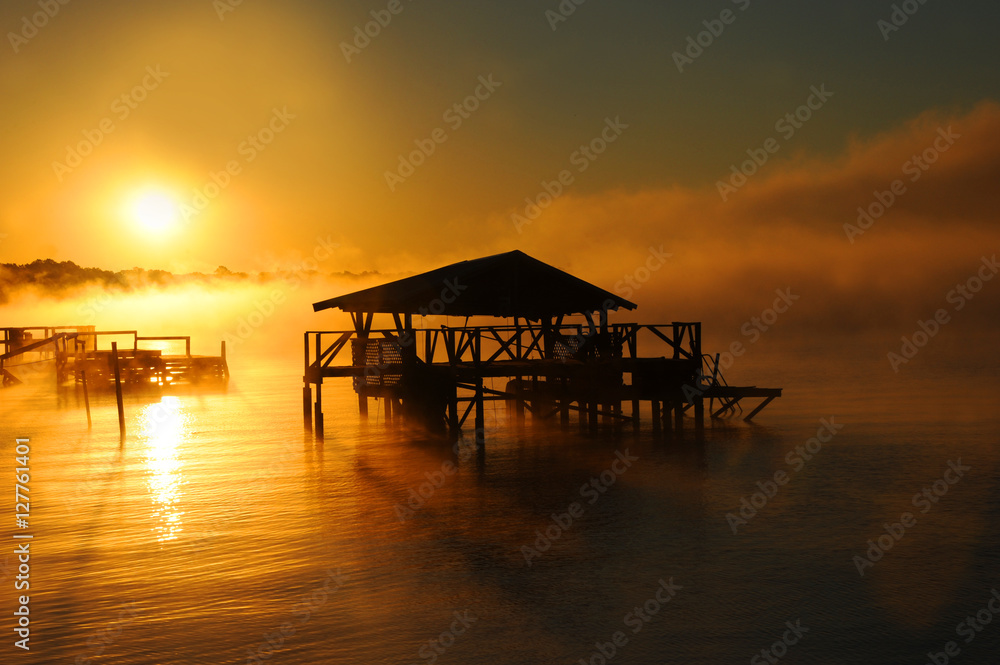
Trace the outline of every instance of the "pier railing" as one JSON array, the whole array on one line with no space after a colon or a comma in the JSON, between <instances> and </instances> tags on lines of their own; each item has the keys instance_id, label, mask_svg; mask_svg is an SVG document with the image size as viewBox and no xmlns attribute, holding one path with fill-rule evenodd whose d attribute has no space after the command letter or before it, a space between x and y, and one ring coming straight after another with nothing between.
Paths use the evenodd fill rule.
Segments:
<instances>
[{"instance_id":1,"label":"pier railing","mask_svg":"<svg viewBox=\"0 0 1000 665\"><path fill-rule=\"evenodd\" d=\"M598 327L586 323L554 325L494 325L429 328L408 328L326 331L309 331L304 334L304 360L307 375L319 376L330 367L383 367L413 363L458 365L547 360L569 362L639 358L641 340L644 354L676 360L689 360L701 365L701 323L674 322L669 324L648 324L626 323ZM344 352L350 344L351 354Z\"/></svg>"}]
</instances>

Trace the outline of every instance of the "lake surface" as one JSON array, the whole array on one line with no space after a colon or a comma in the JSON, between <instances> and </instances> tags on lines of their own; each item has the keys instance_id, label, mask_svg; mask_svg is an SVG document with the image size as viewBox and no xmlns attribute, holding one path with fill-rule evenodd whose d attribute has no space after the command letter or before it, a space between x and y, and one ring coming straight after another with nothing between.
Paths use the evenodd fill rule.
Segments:
<instances>
[{"instance_id":1,"label":"lake surface","mask_svg":"<svg viewBox=\"0 0 1000 665\"><path fill-rule=\"evenodd\" d=\"M1000 589L1000 460L996 365L928 363L897 376L874 350L869 358L803 356L778 363L764 355L735 369L758 385L785 387L785 396L763 411L754 427L732 420L671 441L655 440L650 432L581 434L574 423L566 430L510 426L503 403L486 404L487 445L480 456L468 436L457 449L386 423L376 404L363 425L348 382L327 382L324 393L327 439L319 445L302 431L301 367L294 359L231 357L233 379L227 392L126 398L128 438L120 448L113 395L95 395L91 431L76 394L57 397L47 382L3 391L0 446L8 487L14 483L15 436L30 437L31 549L31 660L40 663L541 663L769 663L762 650L784 663L925 663L951 640L960 651L951 663L1000 663L1000 620L988 608L992 589ZM12 545L0 556L3 612L14 610L16 562ZM899 538L874 564L866 553L887 525ZM837 427L808 458L796 451L821 429L821 418ZM9 627L2 663L22 656ZM959 624L978 612L992 621L964 631ZM737 519L743 498L760 506ZM913 501L926 487L935 500ZM910 527L893 526L909 511Z\"/></svg>"}]
</instances>

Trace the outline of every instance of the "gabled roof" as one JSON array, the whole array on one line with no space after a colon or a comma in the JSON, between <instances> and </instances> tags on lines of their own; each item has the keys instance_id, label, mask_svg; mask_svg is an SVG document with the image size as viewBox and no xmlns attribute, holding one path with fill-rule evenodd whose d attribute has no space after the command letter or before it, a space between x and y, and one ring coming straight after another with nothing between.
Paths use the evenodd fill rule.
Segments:
<instances>
[{"instance_id":1,"label":"gabled roof","mask_svg":"<svg viewBox=\"0 0 1000 665\"><path fill-rule=\"evenodd\" d=\"M313 304L314 311L336 308L349 312L393 313L419 315L522 317L532 319L590 312L603 309L616 310L620 307L630 310L635 309L635 304L523 253L516 251L456 263L431 271Z\"/></svg>"}]
</instances>

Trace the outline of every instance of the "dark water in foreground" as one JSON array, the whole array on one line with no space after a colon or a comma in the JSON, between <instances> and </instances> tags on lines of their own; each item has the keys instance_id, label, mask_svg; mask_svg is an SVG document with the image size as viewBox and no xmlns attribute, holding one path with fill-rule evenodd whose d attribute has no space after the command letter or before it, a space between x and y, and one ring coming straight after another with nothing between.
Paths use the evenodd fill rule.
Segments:
<instances>
[{"instance_id":1,"label":"dark water in foreground","mask_svg":"<svg viewBox=\"0 0 1000 665\"><path fill-rule=\"evenodd\" d=\"M119 451L113 399L95 397L94 430L88 433L84 413L41 387L5 391L0 412L4 487L13 486L15 436L30 436L31 516L31 616L31 656L13 647L14 517L0 556L5 643L0 645L0 662L77 663L245 663L253 652L265 663L602 663L601 648L613 663L747 663L766 648L783 663L925 663L951 640L960 651L951 663L1000 663L1000 618L988 609L992 589L1000 589L1000 458L996 379L941 372L899 382L890 372L878 379L831 362L806 372L794 363L765 372L758 385L784 385L787 396L763 412L756 427L733 422L669 443L641 435L508 428L503 405L487 405L488 446L481 459L468 441L454 455L449 446L384 426L376 408L363 428L347 385L326 385L327 442L318 446L301 433L301 368L293 361L250 364L233 359L234 380L227 394L182 395L127 402L128 441ZM862 578L855 559L907 511L917 520ZM788 479L734 534L727 517L781 470ZM821 417L844 426L807 461L793 450L817 434ZM441 485L404 522L397 511L429 475ZM524 551L547 529L557 537L527 565ZM938 502L913 505L912 498L926 487ZM933 487L959 459L969 469L955 475ZM976 612L988 625L957 627ZM607 488L580 490L603 473Z\"/></svg>"}]
</instances>

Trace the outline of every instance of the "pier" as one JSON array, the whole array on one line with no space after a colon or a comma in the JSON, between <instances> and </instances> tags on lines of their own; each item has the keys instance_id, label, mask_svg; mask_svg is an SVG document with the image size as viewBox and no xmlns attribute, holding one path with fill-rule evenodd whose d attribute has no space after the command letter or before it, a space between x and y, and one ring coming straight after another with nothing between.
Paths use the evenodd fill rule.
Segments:
<instances>
[{"instance_id":1,"label":"pier","mask_svg":"<svg viewBox=\"0 0 1000 665\"><path fill-rule=\"evenodd\" d=\"M602 424L640 430L643 413L649 413L654 433L681 431L689 417L699 431L708 420L742 415L749 421L781 394L781 389L727 385L719 366L719 357L702 353L700 322L656 324L610 323L609 312L635 309L637 305L524 254L516 251L464 262L314 304L314 311L336 308L351 314L353 330L304 332L303 414L305 427L322 440L325 433L321 391L325 379L351 379L362 417L368 416L369 400L381 400L387 422L400 415L430 430L457 437L471 415L478 443L483 443L485 402L504 401L518 424L524 423L526 413L539 420L557 420L567 426L574 415L581 429L593 432ZM414 327L413 316L464 317L463 326ZM375 315L392 316L392 327L373 328ZM495 324L496 318L513 319L513 323Z\"/></svg>"},{"instance_id":2,"label":"pier","mask_svg":"<svg viewBox=\"0 0 1000 665\"><path fill-rule=\"evenodd\" d=\"M192 355L190 336L140 336L136 330L96 330L94 326L77 326L0 328L0 342L4 351L0 356L0 372L3 388L22 383L17 374L23 368L52 372L56 387L87 381L91 388L114 387L115 358L119 367L120 383L127 388L166 388L176 386L228 381L229 373L224 340L219 356ZM170 355L149 345L184 342L184 353ZM102 343L102 339L115 338L116 344Z\"/></svg>"}]
</instances>

